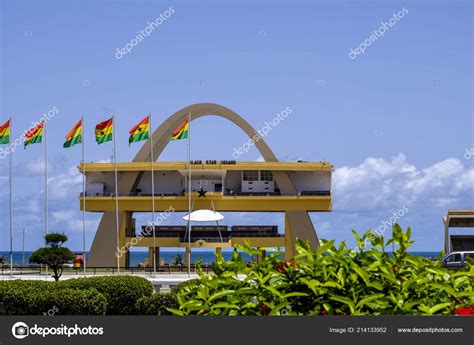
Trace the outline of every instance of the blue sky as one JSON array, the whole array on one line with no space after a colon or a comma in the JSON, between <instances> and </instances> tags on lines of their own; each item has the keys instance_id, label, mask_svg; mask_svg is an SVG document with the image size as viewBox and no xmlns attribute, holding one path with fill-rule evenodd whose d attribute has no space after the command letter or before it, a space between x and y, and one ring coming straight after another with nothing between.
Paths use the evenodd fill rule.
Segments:
<instances>
[{"instance_id":1,"label":"blue sky","mask_svg":"<svg viewBox=\"0 0 474 345\"><path fill-rule=\"evenodd\" d=\"M50 173L50 231L66 231L73 249L81 249L81 215L76 195L81 189L80 178L75 168L80 159L80 148L63 150L64 136L83 113L86 118L87 161L109 160L113 145L95 145L93 126L115 114L117 118L118 161L131 161L140 145L128 146L128 130L149 112L153 114L154 128L178 109L197 102L212 102L227 106L243 116L257 129L289 106L294 112L269 134L266 141L281 160L328 160L334 164L334 212L325 214L311 214L320 237L352 241L351 229L364 230L375 227L405 205L409 211L399 221L402 226L411 226L416 240L415 250L438 250L442 248L442 217L449 208L474 208L474 159L464 159L464 153L473 147L473 7L468 1L404 2L255 1L202 2L134 1L1 1L0 37L1 61L0 120L15 118L14 136L55 106L60 112L47 124ZM35 145L14 154L15 249L21 249L21 228L28 229L27 249L34 249L42 243L43 219L42 145ZM246 138L239 129L219 118L209 117L193 122L193 159L230 159L234 148L242 145ZM175 12L121 60L115 57L116 52L171 6ZM348 57L351 48L355 49L395 13L405 8L409 12L354 60ZM282 216L273 214L228 214L229 223L282 223ZM1 194L0 250L8 249L8 194ZM186 144L177 142L167 146L161 161L186 160ZM88 213L88 248L92 240L99 217ZM0 182L7 188L8 159L0 161ZM260 154L254 149L240 159L247 161L259 160ZM146 222L147 216L141 215L138 222Z\"/></svg>"}]
</instances>

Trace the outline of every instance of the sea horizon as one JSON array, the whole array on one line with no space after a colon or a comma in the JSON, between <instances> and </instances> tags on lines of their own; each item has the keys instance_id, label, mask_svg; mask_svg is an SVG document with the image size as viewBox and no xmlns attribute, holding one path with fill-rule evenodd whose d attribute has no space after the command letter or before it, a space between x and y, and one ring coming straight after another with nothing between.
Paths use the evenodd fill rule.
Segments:
<instances>
[{"instance_id":1,"label":"sea horizon","mask_svg":"<svg viewBox=\"0 0 474 345\"><path fill-rule=\"evenodd\" d=\"M196 263L200 259L202 259L202 264L212 264L215 260L215 250L205 250L201 249L198 251L191 252L191 259L192 263ZM164 260L166 264L174 263L173 262L176 256L180 254L184 260L185 250L168 250L160 252L160 259ZM131 258L130 263L132 267L137 266L137 264L144 262L144 260L148 258L148 251L135 251L131 253ZM432 251L414 251L408 253L418 256L428 258L437 258L440 252ZM23 257L23 251L13 251L13 265L22 265ZM3 256L5 264L9 264L10 252L8 251L0 251L0 256ZM222 255L225 260L230 260L232 255L232 251L223 251ZM25 251L25 265L28 265L28 260L33 251ZM239 252L242 254L244 261L251 262L251 258L245 252ZM386 252L390 254L392 252Z\"/></svg>"}]
</instances>

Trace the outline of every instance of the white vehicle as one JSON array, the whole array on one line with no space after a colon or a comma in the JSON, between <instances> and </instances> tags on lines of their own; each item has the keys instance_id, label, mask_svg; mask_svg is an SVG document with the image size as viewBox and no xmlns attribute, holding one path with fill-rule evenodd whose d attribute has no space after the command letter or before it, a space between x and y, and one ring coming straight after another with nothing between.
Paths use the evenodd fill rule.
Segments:
<instances>
[{"instance_id":1,"label":"white vehicle","mask_svg":"<svg viewBox=\"0 0 474 345\"><path fill-rule=\"evenodd\" d=\"M459 269L465 266L466 266L468 257L472 258L474 261L474 251L456 251L446 254L444 257L441 261L442 265L447 268L454 269Z\"/></svg>"}]
</instances>

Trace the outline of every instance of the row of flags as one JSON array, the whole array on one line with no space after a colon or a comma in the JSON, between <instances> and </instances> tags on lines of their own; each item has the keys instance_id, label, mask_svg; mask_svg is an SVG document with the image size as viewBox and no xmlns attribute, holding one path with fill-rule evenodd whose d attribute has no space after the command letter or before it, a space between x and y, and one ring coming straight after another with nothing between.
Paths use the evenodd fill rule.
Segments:
<instances>
[{"instance_id":1,"label":"row of flags","mask_svg":"<svg viewBox=\"0 0 474 345\"><path fill-rule=\"evenodd\" d=\"M150 139L150 114L129 131L129 144ZM96 141L99 145L113 140L114 117L99 123L95 126L95 133ZM80 119L67 134L65 143L63 145L64 148L69 148L81 143L83 139L83 119ZM42 142L44 126L44 122L42 122L24 134L26 135L24 144L25 150L28 145ZM187 117L182 125L174 131L171 134L170 140L179 140L188 138L189 119ZM0 144L10 144L10 132L11 120L9 120L0 126Z\"/></svg>"}]
</instances>

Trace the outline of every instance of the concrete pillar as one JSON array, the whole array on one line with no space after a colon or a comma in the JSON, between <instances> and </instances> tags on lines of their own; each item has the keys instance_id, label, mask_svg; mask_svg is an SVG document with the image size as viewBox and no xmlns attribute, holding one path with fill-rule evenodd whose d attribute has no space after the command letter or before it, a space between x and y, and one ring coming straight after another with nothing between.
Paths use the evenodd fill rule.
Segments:
<instances>
[{"instance_id":1,"label":"concrete pillar","mask_svg":"<svg viewBox=\"0 0 474 345\"><path fill-rule=\"evenodd\" d=\"M450 251L449 231L449 227L448 225L449 221L447 217L444 217L444 231L445 229L444 238L444 249L446 253L449 253Z\"/></svg>"}]
</instances>

